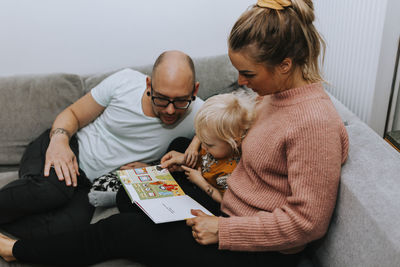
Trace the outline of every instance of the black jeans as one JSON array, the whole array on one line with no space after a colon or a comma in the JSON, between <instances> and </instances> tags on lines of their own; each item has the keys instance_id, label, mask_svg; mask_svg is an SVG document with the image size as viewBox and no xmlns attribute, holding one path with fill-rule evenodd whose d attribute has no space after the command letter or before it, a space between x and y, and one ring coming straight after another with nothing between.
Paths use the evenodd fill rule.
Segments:
<instances>
[{"instance_id":1,"label":"black jeans","mask_svg":"<svg viewBox=\"0 0 400 267\"><path fill-rule=\"evenodd\" d=\"M135 261L140 262L148 266L227 266L296 266L300 255L284 255L277 252L246 252L219 250L217 244L211 245L200 245L193 239L190 227L186 226L185 221L181 221L161 224L155 224L139 209L130 202L129 198L122 189L117 195L117 202L120 213L88 226L84 229L77 230L50 237L46 237L34 239L24 239L16 242L13 249L13 254L18 260L27 262L73 266L88 265L116 258L129 258ZM216 205L207 194L194 187L183 177L176 177L177 173L173 173L185 192L195 199L216 215L220 215L220 211L215 209Z\"/></svg>"},{"instance_id":2,"label":"black jeans","mask_svg":"<svg viewBox=\"0 0 400 267\"><path fill-rule=\"evenodd\" d=\"M59 181L53 168L48 177L44 177L43 173L46 151L49 144L49 130L47 130L35 140L29 144L21 160L19 174L19 179L12 182L0 189L0 227L19 238L31 238L40 237L57 234L67 231L78 229L90 223L94 209L90 204L88 200L87 194L90 188L90 182L82 170L80 170L81 175L78 178L78 187L66 186L65 181ZM77 138L72 136L70 143L71 148L78 158L79 152Z\"/></svg>"}]
</instances>

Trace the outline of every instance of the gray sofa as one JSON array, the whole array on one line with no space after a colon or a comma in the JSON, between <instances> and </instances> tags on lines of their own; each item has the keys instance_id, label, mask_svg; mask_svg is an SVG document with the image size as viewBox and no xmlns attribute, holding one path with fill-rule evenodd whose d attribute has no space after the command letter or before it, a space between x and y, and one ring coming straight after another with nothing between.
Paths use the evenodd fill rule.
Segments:
<instances>
[{"instance_id":1,"label":"gray sofa","mask_svg":"<svg viewBox=\"0 0 400 267\"><path fill-rule=\"evenodd\" d=\"M348 160L343 167L337 205L328 233L323 239L314 242L307 247L307 256L299 266L400 266L400 154L332 96L333 102L346 125L350 139L350 148ZM111 73L83 76L68 74L28 75L0 78L0 126L0 187L17 178L18 163L27 144L52 124L56 115L67 106L72 103ZM232 91L237 87L237 74L226 55L195 59L197 78L200 82L199 96L204 99L214 94ZM95 266L142 266L128 260L121 259L98 264ZM93 219L93 223L118 211L114 208L106 209L97 208ZM33 266L28 264L16 263L8 264L0 259L0 266ZM151 65L134 68L148 74L151 70Z\"/></svg>"}]
</instances>

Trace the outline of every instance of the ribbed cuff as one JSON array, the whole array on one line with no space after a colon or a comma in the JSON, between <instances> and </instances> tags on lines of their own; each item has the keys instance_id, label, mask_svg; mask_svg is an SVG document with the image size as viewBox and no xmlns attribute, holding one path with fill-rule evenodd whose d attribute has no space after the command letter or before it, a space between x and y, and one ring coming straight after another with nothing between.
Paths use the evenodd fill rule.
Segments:
<instances>
[{"instance_id":1,"label":"ribbed cuff","mask_svg":"<svg viewBox=\"0 0 400 267\"><path fill-rule=\"evenodd\" d=\"M219 239L219 249L224 250L229 250L231 246L230 242L229 223L229 218L219 217L219 225L218 229Z\"/></svg>"}]
</instances>

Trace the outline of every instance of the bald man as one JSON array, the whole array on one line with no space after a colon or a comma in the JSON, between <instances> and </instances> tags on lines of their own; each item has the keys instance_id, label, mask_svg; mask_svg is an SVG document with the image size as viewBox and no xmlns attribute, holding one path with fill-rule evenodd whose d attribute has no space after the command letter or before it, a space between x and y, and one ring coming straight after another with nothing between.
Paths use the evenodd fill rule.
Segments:
<instances>
[{"instance_id":1,"label":"bald man","mask_svg":"<svg viewBox=\"0 0 400 267\"><path fill-rule=\"evenodd\" d=\"M12 182L0 190L0 227L20 238L44 236L82 227L90 222L94 208L89 204L87 195L92 181L97 177L119 168L134 168L143 166L162 157L171 141L178 136L192 138L194 134L193 120L196 113L204 101L196 98L199 86L196 80L193 62L189 56L179 51L166 51L158 57L153 67L152 78L131 69L125 69L108 77L92 90L63 111L57 116L51 128L30 144L22 157L18 180Z\"/></svg>"}]
</instances>

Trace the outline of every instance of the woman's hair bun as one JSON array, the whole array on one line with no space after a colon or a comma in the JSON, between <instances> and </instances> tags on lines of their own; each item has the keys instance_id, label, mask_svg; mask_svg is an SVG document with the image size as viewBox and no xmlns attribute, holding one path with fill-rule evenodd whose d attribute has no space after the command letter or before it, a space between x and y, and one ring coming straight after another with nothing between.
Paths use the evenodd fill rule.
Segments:
<instances>
[{"instance_id":1,"label":"woman's hair bun","mask_svg":"<svg viewBox=\"0 0 400 267\"><path fill-rule=\"evenodd\" d=\"M257 6L267 8L278 10L283 10L284 8L292 5L292 2L289 0L258 0L257 2Z\"/></svg>"}]
</instances>

